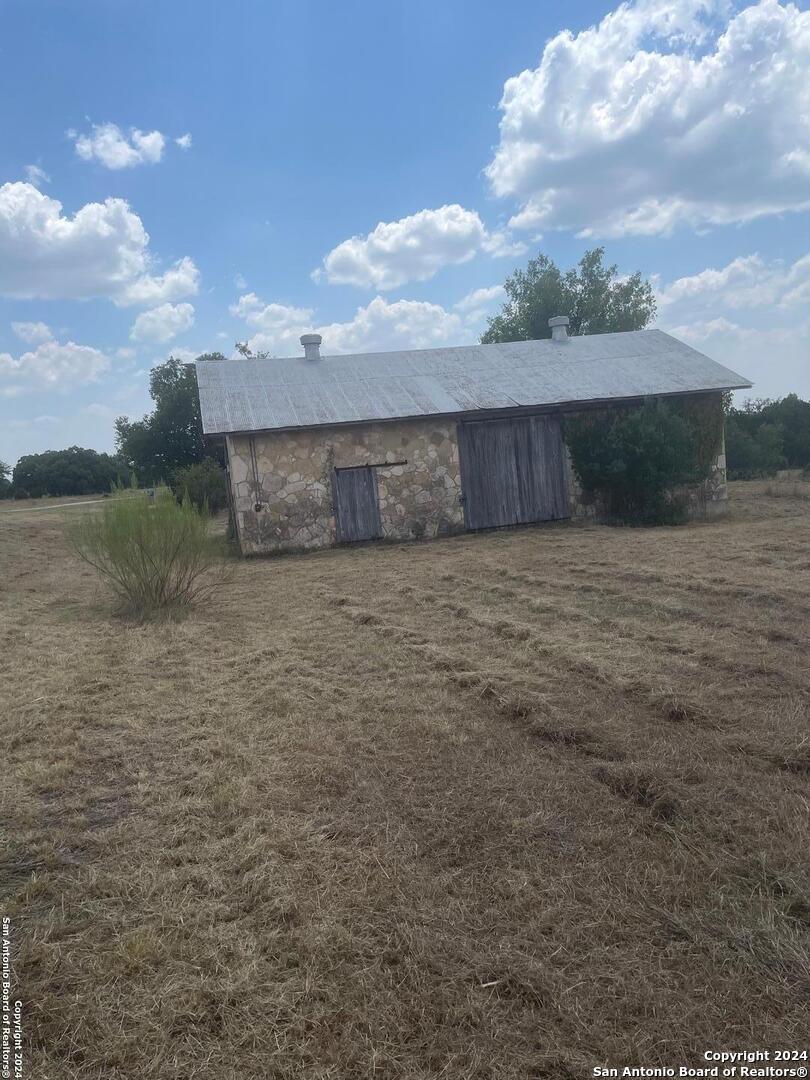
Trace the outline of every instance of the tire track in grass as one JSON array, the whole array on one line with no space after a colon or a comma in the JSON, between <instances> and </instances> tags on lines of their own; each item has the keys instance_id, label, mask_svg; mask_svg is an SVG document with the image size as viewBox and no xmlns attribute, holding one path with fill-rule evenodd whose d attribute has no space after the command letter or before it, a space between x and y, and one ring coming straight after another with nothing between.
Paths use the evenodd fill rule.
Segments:
<instances>
[{"instance_id":1,"label":"tire track in grass","mask_svg":"<svg viewBox=\"0 0 810 1080\"><path fill-rule=\"evenodd\" d=\"M653 599L646 595L630 594L604 586L589 583L587 592L615 612L618 605L632 605L634 617L642 621L648 618L650 612L656 612L654 622L661 623L665 618L672 627L672 620L726 631L743 639L739 644L742 649L750 642L755 643L756 659L745 665L737 656L735 666L739 675L768 679L781 685L785 679L784 667L768 664L761 654L770 648L770 658L775 661L784 660L785 649L789 649L799 675L805 670L804 657L808 641L780 627L758 627L754 629L738 622ZM673 641L672 636L648 631L643 636L634 631L627 620L620 620L608 615L594 616L578 607L550 605L527 594L514 592L512 597L527 604L536 611L561 611L568 617L592 622L595 627L606 626L623 638L641 643L648 641L657 642L666 653L689 656L702 665L725 664L728 656L721 650L700 649L696 644ZM526 574L505 574L507 580L542 588L545 596L550 596L550 587L559 592L559 586L546 579ZM794 689L801 691L810 689L810 681L801 678L792 682ZM510 595L506 586L481 585L488 591ZM571 592L566 589L565 596L570 598Z\"/></svg>"}]
</instances>

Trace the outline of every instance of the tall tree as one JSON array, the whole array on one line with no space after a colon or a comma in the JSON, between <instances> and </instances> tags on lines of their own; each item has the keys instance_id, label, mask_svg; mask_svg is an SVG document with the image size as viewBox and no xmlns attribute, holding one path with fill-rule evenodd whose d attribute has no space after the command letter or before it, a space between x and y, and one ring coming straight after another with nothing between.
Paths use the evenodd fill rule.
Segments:
<instances>
[{"instance_id":1,"label":"tall tree","mask_svg":"<svg viewBox=\"0 0 810 1080\"><path fill-rule=\"evenodd\" d=\"M155 403L154 410L139 420L132 421L126 416L117 417L115 423L117 445L120 454L142 482L170 481L175 471L201 461L206 456L218 456L204 442L200 413L195 368L171 356L166 362L153 368L150 374L150 395ZM220 352L200 355L199 360L214 361L226 360Z\"/></svg>"},{"instance_id":2,"label":"tall tree","mask_svg":"<svg viewBox=\"0 0 810 1080\"><path fill-rule=\"evenodd\" d=\"M654 317L656 308L653 288L638 272L627 278L621 278L616 265L604 265L604 248L598 247L585 252L577 266L562 272L550 258L542 254L529 262L525 270L517 270L504 282L508 299L500 313L490 319L481 341L487 343L547 338L552 335L547 321L553 316L567 315L570 321L569 333L578 335L644 329Z\"/></svg>"}]
</instances>

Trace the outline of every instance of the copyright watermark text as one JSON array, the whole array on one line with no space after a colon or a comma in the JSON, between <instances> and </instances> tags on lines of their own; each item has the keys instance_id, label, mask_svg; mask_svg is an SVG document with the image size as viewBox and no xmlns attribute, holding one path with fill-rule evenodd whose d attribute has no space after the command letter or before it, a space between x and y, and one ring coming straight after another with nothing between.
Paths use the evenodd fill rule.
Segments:
<instances>
[{"instance_id":1,"label":"copyright watermark text","mask_svg":"<svg viewBox=\"0 0 810 1080\"><path fill-rule=\"evenodd\" d=\"M0 1080L18 1080L23 1077L22 1026L22 1002L12 996L11 931L11 920L4 916L0 922L0 945L2 953L2 962L0 972L0 988L2 992L0 1002Z\"/></svg>"}]
</instances>

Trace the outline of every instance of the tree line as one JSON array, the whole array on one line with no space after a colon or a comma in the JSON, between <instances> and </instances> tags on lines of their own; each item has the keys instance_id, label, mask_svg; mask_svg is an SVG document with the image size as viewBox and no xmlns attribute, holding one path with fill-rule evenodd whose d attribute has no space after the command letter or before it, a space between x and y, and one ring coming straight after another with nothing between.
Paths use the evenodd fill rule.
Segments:
<instances>
[{"instance_id":1,"label":"tree line","mask_svg":"<svg viewBox=\"0 0 810 1080\"><path fill-rule=\"evenodd\" d=\"M731 479L749 479L773 474L784 468L799 468L810 471L810 403L792 393L781 399L758 399L746 401L740 408L736 408L727 400L725 427L727 468Z\"/></svg>"},{"instance_id":2,"label":"tree line","mask_svg":"<svg viewBox=\"0 0 810 1080\"><path fill-rule=\"evenodd\" d=\"M151 370L149 380L154 409L139 420L121 416L115 421L116 453L112 455L76 447L22 457L13 470L0 461L0 497L29 497L91 494L108 491L112 484L168 485L180 494L186 489L195 501L207 500L212 510L226 504L223 449L204 442L194 366L171 357ZM640 330L652 323L656 309L653 287L638 272L626 278L619 275L617 266L605 264L603 247L587 251L575 267L563 271L543 253L509 276L504 284L507 297L501 311L490 319L480 341L487 343L549 338L548 318L567 313L572 335ZM777 400L753 400L735 408L728 394L725 402L727 465L731 479L771 475L783 467L810 469L810 403L792 394ZM240 355L264 360L269 354L253 354L245 343L236 343ZM227 357L216 352L201 355L197 361L222 362Z\"/></svg>"}]
</instances>

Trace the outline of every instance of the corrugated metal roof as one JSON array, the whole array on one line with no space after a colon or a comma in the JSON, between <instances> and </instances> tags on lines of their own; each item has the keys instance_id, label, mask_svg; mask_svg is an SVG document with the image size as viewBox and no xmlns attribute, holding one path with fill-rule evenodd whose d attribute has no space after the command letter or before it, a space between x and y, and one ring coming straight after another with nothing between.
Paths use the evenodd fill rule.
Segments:
<instances>
[{"instance_id":1,"label":"corrugated metal roof","mask_svg":"<svg viewBox=\"0 0 810 1080\"><path fill-rule=\"evenodd\" d=\"M328 356L312 362L300 356L286 359L203 361L196 364L204 433L211 434L294 428L527 406L550 405L705 390L746 388L751 382L660 330L572 337L561 343L550 339L423 350Z\"/></svg>"}]
</instances>

